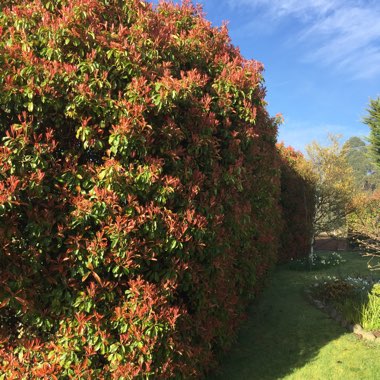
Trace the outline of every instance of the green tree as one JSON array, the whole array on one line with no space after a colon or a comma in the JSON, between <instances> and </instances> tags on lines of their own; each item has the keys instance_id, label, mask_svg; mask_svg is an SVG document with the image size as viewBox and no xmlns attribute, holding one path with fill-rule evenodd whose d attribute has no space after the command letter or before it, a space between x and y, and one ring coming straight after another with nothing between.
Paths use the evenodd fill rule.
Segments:
<instances>
[{"instance_id":1,"label":"green tree","mask_svg":"<svg viewBox=\"0 0 380 380\"><path fill-rule=\"evenodd\" d=\"M306 147L307 152L314 176L315 184L315 210L313 218L313 225L312 248L311 253L313 253L313 245L315 237L322 233L337 236L345 233L346 217L352 210L352 202L354 191L353 171L345 158L345 154L337 136L330 136L330 145L326 147L322 146L316 142L313 142Z\"/></svg>"},{"instance_id":2,"label":"green tree","mask_svg":"<svg viewBox=\"0 0 380 380\"><path fill-rule=\"evenodd\" d=\"M369 154L369 146L360 138L355 136L350 138L343 144L343 148L347 162L352 167L355 186L358 191L363 191L371 192L378 188L380 184L380 172L376 165L374 164L372 159Z\"/></svg>"},{"instance_id":3,"label":"green tree","mask_svg":"<svg viewBox=\"0 0 380 380\"><path fill-rule=\"evenodd\" d=\"M368 110L368 116L364 118L364 122L370 129L370 134L369 138L370 146L370 151L375 164L380 168L380 96L376 99L371 101Z\"/></svg>"},{"instance_id":4,"label":"green tree","mask_svg":"<svg viewBox=\"0 0 380 380\"><path fill-rule=\"evenodd\" d=\"M356 198L356 206L355 213L350 217L349 226L353 236L359 245L363 248L365 253L372 257L380 257L380 192L377 191L372 194L359 194ZM368 112L368 116L364 118L364 123L370 128L369 143L369 152L376 170L380 171L380 97L375 100L371 100ZM380 269L380 262L374 265L369 262L370 269Z\"/></svg>"}]
</instances>

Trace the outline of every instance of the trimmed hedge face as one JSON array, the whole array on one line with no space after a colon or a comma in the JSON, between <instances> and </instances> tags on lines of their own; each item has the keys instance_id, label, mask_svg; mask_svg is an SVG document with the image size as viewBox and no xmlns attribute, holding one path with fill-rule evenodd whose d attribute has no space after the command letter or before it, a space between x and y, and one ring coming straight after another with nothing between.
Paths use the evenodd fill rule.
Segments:
<instances>
[{"instance_id":1,"label":"trimmed hedge face","mask_svg":"<svg viewBox=\"0 0 380 380\"><path fill-rule=\"evenodd\" d=\"M149 378L193 378L214 362L214 353L228 345L247 301L276 259L280 221L279 198L279 167L275 149L276 122L266 115L260 63L245 60L230 42L225 28L212 28L197 8L188 3L181 6L162 3L155 9L144 1L88 0L35 1L21 0L2 6L0 17L0 255L0 378L112 378L116 379Z\"/></svg>"},{"instance_id":2,"label":"trimmed hedge face","mask_svg":"<svg viewBox=\"0 0 380 380\"><path fill-rule=\"evenodd\" d=\"M291 147L286 147L282 144L278 144L279 155L281 162L281 203L283 218L283 229L281 235L281 246L278 256L279 261L283 262L288 260L307 256L310 252L311 243L313 235L313 221L315 198L315 188L312 174L310 169L301 152L296 151Z\"/></svg>"}]
</instances>

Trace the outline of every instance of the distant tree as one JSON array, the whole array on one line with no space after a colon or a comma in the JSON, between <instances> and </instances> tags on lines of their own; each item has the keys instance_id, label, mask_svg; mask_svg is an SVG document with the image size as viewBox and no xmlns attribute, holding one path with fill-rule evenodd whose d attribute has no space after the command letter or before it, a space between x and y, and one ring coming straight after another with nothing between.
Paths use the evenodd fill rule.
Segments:
<instances>
[{"instance_id":1,"label":"distant tree","mask_svg":"<svg viewBox=\"0 0 380 380\"><path fill-rule=\"evenodd\" d=\"M349 228L353 237L366 254L372 257L380 257L380 191L378 190L371 194L361 193L355 199L355 212L349 217ZM380 174L380 97L375 100L371 100L368 112L368 116L364 118L364 123L370 128L369 143L369 151L371 159L374 165L375 171ZM373 265L370 260L369 265L370 269L376 269L380 270L380 261Z\"/></svg>"},{"instance_id":2,"label":"distant tree","mask_svg":"<svg viewBox=\"0 0 380 380\"><path fill-rule=\"evenodd\" d=\"M346 217L352 210L352 201L354 193L354 189L353 170L347 162L343 148L339 142L339 137L330 135L330 146L324 147L314 141L306 147L308 156L315 179L315 210L313 220L313 243L316 236L322 233L326 233L335 236L341 234L345 231ZM312 247L311 253L314 253Z\"/></svg>"},{"instance_id":3,"label":"distant tree","mask_svg":"<svg viewBox=\"0 0 380 380\"><path fill-rule=\"evenodd\" d=\"M369 138L370 146L370 151L375 164L380 168L380 96L376 99L371 101L368 110L368 116L364 118L364 122L370 129L370 134Z\"/></svg>"},{"instance_id":4,"label":"distant tree","mask_svg":"<svg viewBox=\"0 0 380 380\"><path fill-rule=\"evenodd\" d=\"M369 146L360 138L355 136L348 139L343 145L343 150L348 163L352 167L355 186L358 191L363 191L372 192L380 186L380 169L374 164L372 159L369 154Z\"/></svg>"}]
</instances>

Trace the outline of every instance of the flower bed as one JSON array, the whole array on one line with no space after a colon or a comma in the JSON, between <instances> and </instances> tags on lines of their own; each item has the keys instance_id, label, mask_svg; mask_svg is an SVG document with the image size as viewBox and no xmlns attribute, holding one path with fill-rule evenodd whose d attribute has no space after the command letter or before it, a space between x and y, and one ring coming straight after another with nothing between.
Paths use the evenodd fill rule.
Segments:
<instances>
[{"instance_id":1,"label":"flower bed","mask_svg":"<svg viewBox=\"0 0 380 380\"><path fill-rule=\"evenodd\" d=\"M376 281L370 278L354 277L338 278L333 276L320 280L307 290L308 296L317 307L327 312L332 318L337 320L345 327L364 338L375 341L380 341L380 281Z\"/></svg>"},{"instance_id":2,"label":"flower bed","mask_svg":"<svg viewBox=\"0 0 380 380\"><path fill-rule=\"evenodd\" d=\"M315 253L306 257L301 258L296 260L292 260L289 264L289 268L296 270L313 270L326 269L330 267L336 266L346 261L339 253L335 252L325 254L321 255Z\"/></svg>"}]
</instances>

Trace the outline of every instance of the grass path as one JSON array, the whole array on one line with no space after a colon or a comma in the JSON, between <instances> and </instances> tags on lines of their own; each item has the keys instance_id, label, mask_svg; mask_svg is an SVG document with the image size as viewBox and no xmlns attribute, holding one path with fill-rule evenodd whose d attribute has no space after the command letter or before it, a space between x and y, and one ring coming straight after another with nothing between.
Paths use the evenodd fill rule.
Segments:
<instances>
[{"instance_id":1,"label":"grass path","mask_svg":"<svg viewBox=\"0 0 380 380\"><path fill-rule=\"evenodd\" d=\"M276 379L301 380L380 380L380 344L360 340L354 335L346 331L324 313L309 304L303 294L304 287L315 282L315 276L321 277L328 275L349 275L370 274L366 268L366 261L356 253L347 252L343 254L347 262L325 270L302 272L288 269L286 265L277 267L267 288L250 309L248 317L241 330L235 345L222 360L223 365L216 373L208 377L207 380L272 380Z\"/></svg>"}]
</instances>

